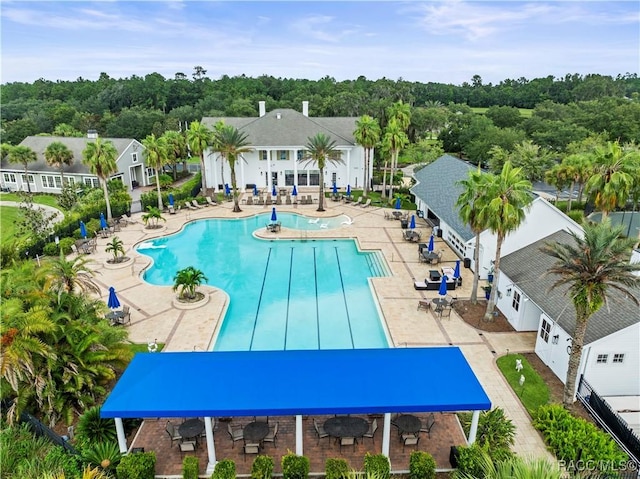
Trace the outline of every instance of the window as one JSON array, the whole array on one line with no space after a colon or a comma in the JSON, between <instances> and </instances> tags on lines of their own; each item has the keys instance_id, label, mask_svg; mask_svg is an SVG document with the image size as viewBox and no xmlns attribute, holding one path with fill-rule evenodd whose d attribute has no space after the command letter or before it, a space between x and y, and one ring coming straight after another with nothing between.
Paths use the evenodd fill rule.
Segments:
<instances>
[{"instance_id":1,"label":"window","mask_svg":"<svg viewBox=\"0 0 640 479\"><path fill-rule=\"evenodd\" d=\"M613 355L612 363L623 363L625 354L623 353L617 353Z\"/></svg>"},{"instance_id":2,"label":"window","mask_svg":"<svg viewBox=\"0 0 640 479\"><path fill-rule=\"evenodd\" d=\"M294 184L294 171L292 170L285 170L285 185L288 186L293 186Z\"/></svg>"},{"instance_id":3,"label":"window","mask_svg":"<svg viewBox=\"0 0 640 479\"><path fill-rule=\"evenodd\" d=\"M100 187L99 180L98 178L85 177L83 180L84 184L92 188L96 188Z\"/></svg>"},{"instance_id":4,"label":"window","mask_svg":"<svg viewBox=\"0 0 640 479\"><path fill-rule=\"evenodd\" d=\"M297 160L301 162L304 157L304 155L305 151L303 150L297 150Z\"/></svg>"},{"instance_id":5,"label":"window","mask_svg":"<svg viewBox=\"0 0 640 479\"><path fill-rule=\"evenodd\" d=\"M64 180L66 185L75 185L75 178L73 177L65 177Z\"/></svg>"},{"instance_id":6,"label":"window","mask_svg":"<svg viewBox=\"0 0 640 479\"><path fill-rule=\"evenodd\" d=\"M155 174L155 169L150 167L147 167L146 169L146 173L148 178L154 177L156 173Z\"/></svg>"},{"instance_id":7,"label":"window","mask_svg":"<svg viewBox=\"0 0 640 479\"><path fill-rule=\"evenodd\" d=\"M258 154L259 156L259 160L262 161L267 161L268 157L268 152L265 150L259 150Z\"/></svg>"},{"instance_id":8,"label":"window","mask_svg":"<svg viewBox=\"0 0 640 479\"><path fill-rule=\"evenodd\" d=\"M312 186L318 186L320 181L320 174L319 170L310 170L309 173L309 185Z\"/></svg>"},{"instance_id":9,"label":"window","mask_svg":"<svg viewBox=\"0 0 640 479\"><path fill-rule=\"evenodd\" d=\"M336 172L332 172L331 177L331 185L336 184L337 184L337 174Z\"/></svg>"},{"instance_id":10,"label":"window","mask_svg":"<svg viewBox=\"0 0 640 479\"><path fill-rule=\"evenodd\" d=\"M61 177L57 176L47 175L43 175L42 178L42 186L45 188L62 188Z\"/></svg>"},{"instance_id":11,"label":"window","mask_svg":"<svg viewBox=\"0 0 640 479\"><path fill-rule=\"evenodd\" d=\"M28 182L32 184L34 184L34 179L33 175L29 174L28 177ZM25 183L27 182L27 176L24 174L22 174L21 177L22 182Z\"/></svg>"},{"instance_id":12,"label":"window","mask_svg":"<svg viewBox=\"0 0 640 479\"><path fill-rule=\"evenodd\" d=\"M549 340L549 336L551 328L551 323L547 322L547 320L543 319L541 328L540 332L540 336L547 344Z\"/></svg>"},{"instance_id":13,"label":"window","mask_svg":"<svg viewBox=\"0 0 640 479\"><path fill-rule=\"evenodd\" d=\"M513 294L512 307L515 311L519 311L519 308L521 296L517 291L514 291Z\"/></svg>"},{"instance_id":14,"label":"window","mask_svg":"<svg viewBox=\"0 0 640 479\"><path fill-rule=\"evenodd\" d=\"M4 180L5 182L14 183L16 183L16 178L15 174L11 173L5 173L3 174Z\"/></svg>"},{"instance_id":15,"label":"window","mask_svg":"<svg viewBox=\"0 0 640 479\"><path fill-rule=\"evenodd\" d=\"M288 150L279 150L278 153L278 160L281 161L287 161L289 158L289 154Z\"/></svg>"},{"instance_id":16,"label":"window","mask_svg":"<svg viewBox=\"0 0 640 479\"><path fill-rule=\"evenodd\" d=\"M132 163L137 163L138 161L138 154L137 152L133 152L131 155L132 159Z\"/></svg>"},{"instance_id":17,"label":"window","mask_svg":"<svg viewBox=\"0 0 640 479\"><path fill-rule=\"evenodd\" d=\"M608 360L608 354L598 354L596 359L596 363L599 364L606 364Z\"/></svg>"},{"instance_id":18,"label":"window","mask_svg":"<svg viewBox=\"0 0 640 479\"><path fill-rule=\"evenodd\" d=\"M308 184L307 173L306 171L302 172L299 171L298 174L298 183L297 181L298 186L307 186Z\"/></svg>"}]
</instances>

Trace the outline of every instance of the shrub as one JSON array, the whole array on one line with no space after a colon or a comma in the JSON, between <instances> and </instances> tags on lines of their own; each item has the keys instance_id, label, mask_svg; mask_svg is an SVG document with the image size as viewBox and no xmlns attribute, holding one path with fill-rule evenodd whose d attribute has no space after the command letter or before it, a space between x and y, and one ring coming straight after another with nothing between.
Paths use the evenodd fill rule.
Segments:
<instances>
[{"instance_id":1,"label":"shrub","mask_svg":"<svg viewBox=\"0 0 640 479\"><path fill-rule=\"evenodd\" d=\"M436 464L432 455L423 451L412 451L409 463L409 479L435 479L435 474Z\"/></svg>"},{"instance_id":2,"label":"shrub","mask_svg":"<svg viewBox=\"0 0 640 479\"><path fill-rule=\"evenodd\" d=\"M212 474L211 479L235 479L236 475L236 466L234 461L229 459L224 459L216 463L214 470Z\"/></svg>"},{"instance_id":3,"label":"shrub","mask_svg":"<svg viewBox=\"0 0 640 479\"><path fill-rule=\"evenodd\" d=\"M116 475L118 479L154 479L155 473L156 456L154 452L146 452L142 453L130 454L123 457L122 458L116 469Z\"/></svg>"},{"instance_id":4,"label":"shrub","mask_svg":"<svg viewBox=\"0 0 640 479\"><path fill-rule=\"evenodd\" d=\"M274 461L272 457L264 455L258 455L254 460L252 465L251 474L251 479L271 479L273 473L274 465Z\"/></svg>"},{"instance_id":5,"label":"shrub","mask_svg":"<svg viewBox=\"0 0 640 479\"><path fill-rule=\"evenodd\" d=\"M117 442L113 441L108 441L106 442L88 442L82 452L82 456L85 461L94 466L97 466L106 471L114 471L122 457Z\"/></svg>"},{"instance_id":6,"label":"shrub","mask_svg":"<svg viewBox=\"0 0 640 479\"><path fill-rule=\"evenodd\" d=\"M183 461L182 475L183 479L198 479L199 473L199 458L195 456L186 456Z\"/></svg>"},{"instance_id":7,"label":"shrub","mask_svg":"<svg viewBox=\"0 0 640 479\"><path fill-rule=\"evenodd\" d=\"M310 471L310 460L305 456L299 456L289 451L287 454L282 457L281 464L282 467L283 479L307 479Z\"/></svg>"},{"instance_id":8,"label":"shrub","mask_svg":"<svg viewBox=\"0 0 640 479\"><path fill-rule=\"evenodd\" d=\"M74 245L76 241L72 238L66 237L68 238L64 238L60 239L59 246L59 250L65 255L69 255L72 251L72 245Z\"/></svg>"},{"instance_id":9,"label":"shrub","mask_svg":"<svg viewBox=\"0 0 640 479\"><path fill-rule=\"evenodd\" d=\"M170 187L173 183L173 178L169 175L165 174L161 174L159 179L160 183L160 188L162 189L166 189Z\"/></svg>"},{"instance_id":10,"label":"shrub","mask_svg":"<svg viewBox=\"0 0 640 479\"><path fill-rule=\"evenodd\" d=\"M490 460L487 451L481 447L477 442L469 446L461 446L457 448L458 454L457 459L458 463L457 468L457 474L462 474L474 477L482 477L482 466L485 461Z\"/></svg>"},{"instance_id":11,"label":"shrub","mask_svg":"<svg viewBox=\"0 0 640 479\"><path fill-rule=\"evenodd\" d=\"M64 472L65 476L69 478L78 477L82 477L83 465L82 461L79 455L68 453L62 446L55 446L48 452L43 461L49 471L60 469Z\"/></svg>"},{"instance_id":12,"label":"shrub","mask_svg":"<svg viewBox=\"0 0 640 479\"><path fill-rule=\"evenodd\" d=\"M389 479L390 475L390 463L388 457L382 454L376 454L374 455L367 452L364 458L364 473L368 476L372 476L378 479Z\"/></svg>"},{"instance_id":13,"label":"shrub","mask_svg":"<svg viewBox=\"0 0 640 479\"><path fill-rule=\"evenodd\" d=\"M326 479L347 479L349 476L349 467L348 463L345 459L341 458L328 458L325 462L325 473Z\"/></svg>"},{"instance_id":14,"label":"shrub","mask_svg":"<svg viewBox=\"0 0 640 479\"><path fill-rule=\"evenodd\" d=\"M568 216L573 220L579 224L583 224L585 218L584 214L582 210L576 210L572 209L567 215Z\"/></svg>"},{"instance_id":15,"label":"shrub","mask_svg":"<svg viewBox=\"0 0 640 479\"><path fill-rule=\"evenodd\" d=\"M115 424L113 419L105 419L100 417L100 409L97 405L85 411L80 418L76 430L77 441L82 444L88 444L102 442L114 442L117 440L115 428Z\"/></svg>"},{"instance_id":16,"label":"shrub","mask_svg":"<svg viewBox=\"0 0 640 479\"><path fill-rule=\"evenodd\" d=\"M43 250L44 255L49 256L58 256L59 254L59 249L58 245L54 242L51 242L46 244Z\"/></svg>"},{"instance_id":17,"label":"shrub","mask_svg":"<svg viewBox=\"0 0 640 479\"><path fill-rule=\"evenodd\" d=\"M515 438L515 426L511 420L505 416L504 411L500 408L495 408L489 411L483 411L480 415L479 419L476 439L479 444L486 445L489 453L493 458L492 451L500 449L509 449L514 442ZM468 435L470 428L472 413L460 413L459 416L464 431Z\"/></svg>"}]
</instances>

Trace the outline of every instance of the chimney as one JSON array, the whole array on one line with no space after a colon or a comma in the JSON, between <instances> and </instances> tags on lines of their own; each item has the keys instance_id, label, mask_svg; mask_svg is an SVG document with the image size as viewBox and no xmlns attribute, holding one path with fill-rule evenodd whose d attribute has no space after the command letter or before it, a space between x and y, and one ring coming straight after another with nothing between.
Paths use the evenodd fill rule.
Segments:
<instances>
[{"instance_id":1,"label":"chimney","mask_svg":"<svg viewBox=\"0 0 640 479\"><path fill-rule=\"evenodd\" d=\"M87 131L87 138L92 139L96 139L98 138L98 134L96 130L92 129Z\"/></svg>"},{"instance_id":2,"label":"chimney","mask_svg":"<svg viewBox=\"0 0 640 479\"><path fill-rule=\"evenodd\" d=\"M262 117L266 114L266 110L265 101L259 101L259 116Z\"/></svg>"},{"instance_id":3,"label":"chimney","mask_svg":"<svg viewBox=\"0 0 640 479\"><path fill-rule=\"evenodd\" d=\"M309 110L308 112L309 102L307 101L303 101L302 104L302 114L307 117L309 116Z\"/></svg>"}]
</instances>

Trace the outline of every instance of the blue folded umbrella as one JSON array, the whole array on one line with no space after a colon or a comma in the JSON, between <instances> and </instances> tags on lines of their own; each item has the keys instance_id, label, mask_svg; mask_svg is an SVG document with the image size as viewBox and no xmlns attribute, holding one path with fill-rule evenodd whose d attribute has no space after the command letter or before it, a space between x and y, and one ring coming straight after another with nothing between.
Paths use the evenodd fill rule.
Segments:
<instances>
[{"instance_id":1,"label":"blue folded umbrella","mask_svg":"<svg viewBox=\"0 0 640 479\"><path fill-rule=\"evenodd\" d=\"M431 235L428 245L428 250L429 252L433 252L434 248L434 237L435 236Z\"/></svg>"},{"instance_id":2,"label":"blue folded umbrella","mask_svg":"<svg viewBox=\"0 0 640 479\"><path fill-rule=\"evenodd\" d=\"M108 227L108 225L105 218L103 213L101 211L100 216L100 225L102 229L107 229Z\"/></svg>"},{"instance_id":3,"label":"blue folded umbrella","mask_svg":"<svg viewBox=\"0 0 640 479\"><path fill-rule=\"evenodd\" d=\"M453 277L455 279L457 279L461 277L460 270L460 260L456 260L456 267L455 265Z\"/></svg>"},{"instance_id":4,"label":"blue folded umbrella","mask_svg":"<svg viewBox=\"0 0 640 479\"><path fill-rule=\"evenodd\" d=\"M446 275L443 275L441 281L440 287L438 292L440 296L446 296L447 294L447 279L448 279Z\"/></svg>"},{"instance_id":5,"label":"blue folded umbrella","mask_svg":"<svg viewBox=\"0 0 640 479\"><path fill-rule=\"evenodd\" d=\"M351 189L349 184L347 187L346 194L347 196L351 196Z\"/></svg>"},{"instance_id":6,"label":"blue folded umbrella","mask_svg":"<svg viewBox=\"0 0 640 479\"><path fill-rule=\"evenodd\" d=\"M171 192L168 197L169 204L170 206L174 206L175 198L174 200L174 196Z\"/></svg>"},{"instance_id":7,"label":"blue folded umbrella","mask_svg":"<svg viewBox=\"0 0 640 479\"><path fill-rule=\"evenodd\" d=\"M272 222L276 222L277 220L276 208L274 206L272 209L271 220Z\"/></svg>"},{"instance_id":8,"label":"blue folded umbrella","mask_svg":"<svg viewBox=\"0 0 640 479\"><path fill-rule=\"evenodd\" d=\"M402 202L400 197L396 198L395 209L401 209Z\"/></svg>"},{"instance_id":9,"label":"blue folded umbrella","mask_svg":"<svg viewBox=\"0 0 640 479\"><path fill-rule=\"evenodd\" d=\"M226 184L224 185L225 191L225 195L230 195L230 188L228 184Z\"/></svg>"},{"instance_id":10,"label":"blue folded umbrella","mask_svg":"<svg viewBox=\"0 0 640 479\"><path fill-rule=\"evenodd\" d=\"M332 192L335 195L337 195L338 191L336 183L333 183Z\"/></svg>"},{"instance_id":11,"label":"blue folded umbrella","mask_svg":"<svg viewBox=\"0 0 640 479\"><path fill-rule=\"evenodd\" d=\"M273 185L272 190L272 196L277 196L277 191L275 185Z\"/></svg>"},{"instance_id":12,"label":"blue folded umbrella","mask_svg":"<svg viewBox=\"0 0 640 479\"><path fill-rule=\"evenodd\" d=\"M86 239L87 235L86 227L83 221L80 221L80 233L82 237Z\"/></svg>"},{"instance_id":13,"label":"blue folded umbrella","mask_svg":"<svg viewBox=\"0 0 640 479\"><path fill-rule=\"evenodd\" d=\"M409 227L412 229L415 229L416 226L415 215L412 215L411 218Z\"/></svg>"},{"instance_id":14,"label":"blue folded umbrella","mask_svg":"<svg viewBox=\"0 0 640 479\"><path fill-rule=\"evenodd\" d=\"M295 184L293 187L292 196L297 196L298 194L297 189Z\"/></svg>"},{"instance_id":15,"label":"blue folded umbrella","mask_svg":"<svg viewBox=\"0 0 640 479\"><path fill-rule=\"evenodd\" d=\"M109 289L109 294L107 304L110 309L116 309L120 307L121 305L115 291L115 289L112 285Z\"/></svg>"},{"instance_id":16,"label":"blue folded umbrella","mask_svg":"<svg viewBox=\"0 0 640 479\"><path fill-rule=\"evenodd\" d=\"M258 196L258 190L256 185L254 184L253 190L253 194L254 196Z\"/></svg>"}]
</instances>

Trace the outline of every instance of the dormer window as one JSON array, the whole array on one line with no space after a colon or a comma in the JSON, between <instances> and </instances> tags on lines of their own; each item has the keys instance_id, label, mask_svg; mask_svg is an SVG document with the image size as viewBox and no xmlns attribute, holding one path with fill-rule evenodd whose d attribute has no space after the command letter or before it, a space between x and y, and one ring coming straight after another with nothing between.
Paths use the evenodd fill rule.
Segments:
<instances>
[{"instance_id":1,"label":"dormer window","mask_svg":"<svg viewBox=\"0 0 640 479\"><path fill-rule=\"evenodd\" d=\"M138 154L137 152L133 152L131 153L132 163L137 163L138 161Z\"/></svg>"}]
</instances>

